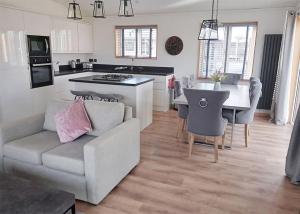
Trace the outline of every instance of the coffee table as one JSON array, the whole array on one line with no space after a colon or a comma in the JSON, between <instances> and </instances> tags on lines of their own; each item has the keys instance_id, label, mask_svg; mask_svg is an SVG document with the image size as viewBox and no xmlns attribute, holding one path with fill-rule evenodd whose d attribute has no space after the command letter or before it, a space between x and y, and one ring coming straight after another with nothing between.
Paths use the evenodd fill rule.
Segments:
<instances>
[{"instance_id":1,"label":"coffee table","mask_svg":"<svg viewBox=\"0 0 300 214\"><path fill-rule=\"evenodd\" d=\"M25 179L6 174L0 172L0 213L3 214L60 214L70 213L75 214L75 195L73 194L58 190L39 185L35 183Z\"/></svg>"}]
</instances>

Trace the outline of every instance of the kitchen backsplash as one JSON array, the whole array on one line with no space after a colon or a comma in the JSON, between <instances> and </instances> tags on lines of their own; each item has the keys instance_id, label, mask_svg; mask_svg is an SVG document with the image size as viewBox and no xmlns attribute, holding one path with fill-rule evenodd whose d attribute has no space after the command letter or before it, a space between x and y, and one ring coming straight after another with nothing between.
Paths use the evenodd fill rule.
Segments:
<instances>
[{"instance_id":1,"label":"kitchen backsplash","mask_svg":"<svg viewBox=\"0 0 300 214\"><path fill-rule=\"evenodd\" d=\"M80 62L85 62L89 61L89 58L93 58L93 55L91 54L53 54L53 58L52 60L54 68L54 69L59 67L60 66L55 66L57 63L58 62L60 63L57 65L68 65L70 60L74 60L79 59L82 61Z\"/></svg>"}]
</instances>

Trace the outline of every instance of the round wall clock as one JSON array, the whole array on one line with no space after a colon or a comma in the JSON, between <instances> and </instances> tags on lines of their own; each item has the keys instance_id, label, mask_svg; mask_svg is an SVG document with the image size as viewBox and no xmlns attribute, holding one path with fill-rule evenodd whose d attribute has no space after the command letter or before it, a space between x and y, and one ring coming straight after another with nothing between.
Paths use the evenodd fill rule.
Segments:
<instances>
[{"instance_id":1,"label":"round wall clock","mask_svg":"<svg viewBox=\"0 0 300 214\"><path fill-rule=\"evenodd\" d=\"M166 42L165 47L166 51L171 55L175 55L173 56L180 54L183 49L183 42L180 38L176 36L174 36L170 37Z\"/></svg>"}]
</instances>

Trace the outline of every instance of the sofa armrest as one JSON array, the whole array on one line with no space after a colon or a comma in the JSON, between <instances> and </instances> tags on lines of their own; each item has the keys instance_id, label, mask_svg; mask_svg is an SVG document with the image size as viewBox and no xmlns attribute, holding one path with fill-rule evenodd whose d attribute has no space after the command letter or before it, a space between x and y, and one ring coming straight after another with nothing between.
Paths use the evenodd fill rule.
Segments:
<instances>
[{"instance_id":1,"label":"sofa armrest","mask_svg":"<svg viewBox=\"0 0 300 214\"><path fill-rule=\"evenodd\" d=\"M3 171L3 146L5 143L28 136L32 135L39 132L43 129L44 119L45 118L44 114L38 114L36 115L35 115L11 122L0 124L0 171Z\"/></svg>"},{"instance_id":2,"label":"sofa armrest","mask_svg":"<svg viewBox=\"0 0 300 214\"><path fill-rule=\"evenodd\" d=\"M88 201L93 204L98 204L127 174L140 162L140 128L138 119L131 119L112 129L88 143L84 147L84 157L85 173L87 184Z\"/></svg>"}]
</instances>

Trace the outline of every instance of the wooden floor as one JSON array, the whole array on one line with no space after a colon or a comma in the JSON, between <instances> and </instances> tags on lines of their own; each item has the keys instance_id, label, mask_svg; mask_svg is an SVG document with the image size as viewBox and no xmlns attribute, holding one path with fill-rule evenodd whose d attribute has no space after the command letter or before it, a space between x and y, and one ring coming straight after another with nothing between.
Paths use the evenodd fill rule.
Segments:
<instances>
[{"instance_id":1,"label":"wooden floor","mask_svg":"<svg viewBox=\"0 0 300 214\"><path fill-rule=\"evenodd\" d=\"M138 167L117 186L108 197L97 206L90 205L82 202L77 202L77 209L87 214L110 214L161 213L165 214L206 213L216 214L237 213L267 214L271 213L300 214L300 187L292 185L284 175L285 158L291 131L291 126L282 127L273 125L266 118L257 117L251 128L251 134L249 148L244 148L243 127L237 127L232 150L220 150L219 163L213 163L213 148L201 145L194 145L192 158L188 158L188 145L182 140L176 138L177 117L174 111L164 113L154 113L154 121L152 125L142 132L141 141L141 161ZM227 138L228 143L230 134ZM230 132L230 126L227 131Z\"/></svg>"}]
</instances>

